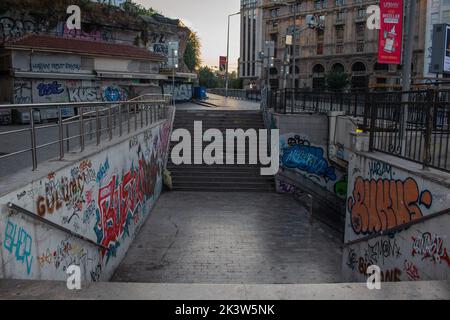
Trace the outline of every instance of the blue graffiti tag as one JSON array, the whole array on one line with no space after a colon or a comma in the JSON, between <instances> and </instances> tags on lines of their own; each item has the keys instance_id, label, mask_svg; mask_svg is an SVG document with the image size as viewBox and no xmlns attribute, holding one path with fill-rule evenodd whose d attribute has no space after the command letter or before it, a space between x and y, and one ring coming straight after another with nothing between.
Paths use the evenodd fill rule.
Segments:
<instances>
[{"instance_id":1,"label":"blue graffiti tag","mask_svg":"<svg viewBox=\"0 0 450 320\"><path fill-rule=\"evenodd\" d=\"M37 87L37 88L39 92L39 96L43 96L58 95L64 92L64 89L61 88L61 84L60 84L56 81L53 82L48 84L42 83L40 83Z\"/></svg>"},{"instance_id":2,"label":"blue graffiti tag","mask_svg":"<svg viewBox=\"0 0 450 320\"><path fill-rule=\"evenodd\" d=\"M11 223L13 222L8 221L5 232L4 248L12 255L14 249L15 257L17 261L22 263L22 264L26 263L27 270L27 274L30 275L33 259L31 256L32 244L32 239L30 235L21 227L18 229L16 224Z\"/></svg>"},{"instance_id":3,"label":"blue graffiti tag","mask_svg":"<svg viewBox=\"0 0 450 320\"><path fill-rule=\"evenodd\" d=\"M127 98L127 94L125 90L121 88L117 87L105 87L103 91L103 97L104 101L110 102L125 101Z\"/></svg>"},{"instance_id":4,"label":"blue graffiti tag","mask_svg":"<svg viewBox=\"0 0 450 320\"><path fill-rule=\"evenodd\" d=\"M315 147L307 145L302 145L298 144L289 148L286 148L282 156L282 162L285 167L290 168L296 168L302 171L319 176L323 177L327 181L336 181L337 177L336 178L335 168L330 166L327 161L324 157L324 153L323 149L319 147Z\"/></svg>"}]
</instances>

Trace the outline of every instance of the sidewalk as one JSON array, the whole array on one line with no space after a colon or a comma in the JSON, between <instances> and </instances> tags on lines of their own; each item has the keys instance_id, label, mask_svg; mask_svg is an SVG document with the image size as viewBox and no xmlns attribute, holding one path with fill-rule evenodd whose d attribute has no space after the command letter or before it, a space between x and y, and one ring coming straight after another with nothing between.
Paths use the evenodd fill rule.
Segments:
<instances>
[{"instance_id":1,"label":"sidewalk","mask_svg":"<svg viewBox=\"0 0 450 320\"><path fill-rule=\"evenodd\" d=\"M215 105L217 107L207 107L203 106L190 102L189 103L177 104L177 110L217 110L244 111L248 110L249 111L260 110L260 104L257 102L253 102L244 100L240 100L231 98L226 98L222 96L212 94L208 94L208 99L204 102Z\"/></svg>"}]
</instances>

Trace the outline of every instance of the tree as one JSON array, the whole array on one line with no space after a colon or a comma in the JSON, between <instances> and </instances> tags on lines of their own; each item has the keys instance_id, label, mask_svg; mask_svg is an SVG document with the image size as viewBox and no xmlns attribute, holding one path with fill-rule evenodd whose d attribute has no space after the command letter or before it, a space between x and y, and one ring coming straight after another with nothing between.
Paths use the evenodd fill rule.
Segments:
<instances>
[{"instance_id":1,"label":"tree","mask_svg":"<svg viewBox=\"0 0 450 320\"><path fill-rule=\"evenodd\" d=\"M229 75L229 88L232 89L242 89L243 83L242 79L238 78L237 72L235 71L234 71L230 74Z\"/></svg>"},{"instance_id":2,"label":"tree","mask_svg":"<svg viewBox=\"0 0 450 320\"><path fill-rule=\"evenodd\" d=\"M330 90L339 91L344 89L349 83L349 75L344 72L339 71L335 71L331 70L326 76L326 84L328 89Z\"/></svg>"},{"instance_id":3,"label":"tree","mask_svg":"<svg viewBox=\"0 0 450 320\"><path fill-rule=\"evenodd\" d=\"M215 72L210 68L206 66L202 67L200 67L199 72L199 82L200 86L208 88L215 88L222 87L223 85L223 80L219 78Z\"/></svg>"},{"instance_id":4,"label":"tree","mask_svg":"<svg viewBox=\"0 0 450 320\"><path fill-rule=\"evenodd\" d=\"M201 57L200 59L201 51L201 47L200 40L196 32L190 31L189 34L187 41L186 49L184 55L184 61L186 65L191 72L194 72L200 69L201 63Z\"/></svg>"}]
</instances>

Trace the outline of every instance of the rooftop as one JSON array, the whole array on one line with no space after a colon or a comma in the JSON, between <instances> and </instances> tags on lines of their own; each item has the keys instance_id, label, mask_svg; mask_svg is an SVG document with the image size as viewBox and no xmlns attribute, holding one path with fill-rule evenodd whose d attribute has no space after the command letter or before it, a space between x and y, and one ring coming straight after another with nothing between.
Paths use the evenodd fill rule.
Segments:
<instances>
[{"instance_id":1,"label":"rooftop","mask_svg":"<svg viewBox=\"0 0 450 320\"><path fill-rule=\"evenodd\" d=\"M129 59L150 60L158 62L163 62L166 58L162 55L148 51L144 48L126 44L118 44L107 42L89 40L73 39L73 38L31 34L14 41L9 42L4 45L4 48L9 49L31 49L39 51L60 52L74 53L91 55L117 57Z\"/></svg>"}]
</instances>

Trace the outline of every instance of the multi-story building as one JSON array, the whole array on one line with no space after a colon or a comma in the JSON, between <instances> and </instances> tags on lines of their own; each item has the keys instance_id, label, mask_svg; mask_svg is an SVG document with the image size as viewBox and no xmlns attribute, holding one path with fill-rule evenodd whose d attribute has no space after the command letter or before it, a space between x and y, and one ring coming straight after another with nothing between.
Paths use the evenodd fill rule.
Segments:
<instances>
[{"instance_id":1,"label":"multi-story building","mask_svg":"<svg viewBox=\"0 0 450 320\"><path fill-rule=\"evenodd\" d=\"M263 21L262 12L263 14L262 4L263 0L241 0L241 38L239 66L239 77L243 79L244 88L255 88L259 87L262 70L262 64L258 56L261 51L263 51Z\"/></svg>"},{"instance_id":2,"label":"multi-story building","mask_svg":"<svg viewBox=\"0 0 450 320\"><path fill-rule=\"evenodd\" d=\"M445 23L450 24L450 0L429 0L427 3L426 28L425 45L424 73L425 78L436 77L436 75L429 73L432 51L433 25L437 24L441 24Z\"/></svg>"},{"instance_id":3,"label":"multi-story building","mask_svg":"<svg viewBox=\"0 0 450 320\"><path fill-rule=\"evenodd\" d=\"M379 0L290 0L284 1L278 0L264 0L263 4L264 10L263 16L264 40L270 40L275 42L275 66L270 70L271 84L272 88L292 87L292 78L295 74L295 87L319 89L324 87L327 73L334 70L345 72L349 75L352 89L384 87L401 87L401 66L394 65L378 64L378 30L370 30L367 26L367 8L371 5L379 5ZM413 78L423 78L423 73L426 11L427 0L417 0L418 4L414 32ZM294 23L294 11L296 18L296 26L298 31L291 49L286 46L286 35L292 34ZM321 21L321 28L307 28L307 16L315 16L315 21ZM287 52L291 55L290 62L286 64ZM293 71L293 56L296 66Z\"/></svg>"}]
</instances>

